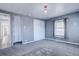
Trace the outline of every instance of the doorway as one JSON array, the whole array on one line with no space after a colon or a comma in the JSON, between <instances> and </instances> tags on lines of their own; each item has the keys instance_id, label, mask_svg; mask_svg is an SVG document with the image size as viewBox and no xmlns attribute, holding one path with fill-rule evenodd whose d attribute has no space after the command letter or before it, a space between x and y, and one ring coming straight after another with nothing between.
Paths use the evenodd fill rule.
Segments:
<instances>
[{"instance_id":1,"label":"doorway","mask_svg":"<svg viewBox=\"0 0 79 59\"><path fill-rule=\"evenodd\" d=\"M10 15L2 13L0 13L0 49L7 48L11 46L11 43L10 36L11 38L10 33Z\"/></svg>"}]
</instances>

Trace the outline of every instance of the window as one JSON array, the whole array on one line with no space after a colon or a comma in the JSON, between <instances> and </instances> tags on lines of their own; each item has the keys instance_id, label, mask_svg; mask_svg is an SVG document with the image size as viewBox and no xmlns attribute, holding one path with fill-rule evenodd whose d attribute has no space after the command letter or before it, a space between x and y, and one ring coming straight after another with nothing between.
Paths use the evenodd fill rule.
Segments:
<instances>
[{"instance_id":1,"label":"window","mask_svg":"<svg viewBox=\"0 0 79 59\"><path fill-rule=\"evenodd\" d=\"M56 20L54 24L54 35L55 37L64 38L65 26L64 20Z\"/></svg>"}]
</instances>

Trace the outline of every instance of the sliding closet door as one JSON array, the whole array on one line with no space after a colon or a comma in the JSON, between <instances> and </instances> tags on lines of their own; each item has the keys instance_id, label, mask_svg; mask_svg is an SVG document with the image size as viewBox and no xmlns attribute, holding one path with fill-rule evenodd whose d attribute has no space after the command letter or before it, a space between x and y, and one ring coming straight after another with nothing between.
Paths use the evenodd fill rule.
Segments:
<instances>
[{"instance_id":1,"label":"sliding closet door","mask_svg":"<svg viewBox=\"0 0 79 59\"><path fill-rule=\"evenodd\" d=\"M12 34L13 32L12 37L13 43L20 42L22 41L21 35L22 37L21 32L21 20L20 16L15 15L14 17L13 15L12 26Z\"/></svg>"},{"instance_id":2,"label":"sliding closet door","mask_svg":"<svg viewBox=\"0 0 79 59\"><path fill-rule=\"evenodd\" d=\"M34 20L33 25L34 23L34 41L45 39L45 22L40 20Z\"/></svg>"}]
</instances>

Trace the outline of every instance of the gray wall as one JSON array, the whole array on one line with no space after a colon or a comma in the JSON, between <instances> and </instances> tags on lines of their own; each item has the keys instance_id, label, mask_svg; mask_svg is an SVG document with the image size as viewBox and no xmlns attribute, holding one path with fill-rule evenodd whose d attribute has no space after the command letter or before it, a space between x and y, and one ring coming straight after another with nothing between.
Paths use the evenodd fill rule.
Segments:
<instances>
[{"instance_id":1,"label":"gray wall","mask_svg":"<svg viewBox=\"0 0 79 59\"><path fill-rule=\"evenodd\" d=\"M23 17L22 15L21 19L23 20L22 23L22 35L23 43L29 42L34 40L33 36L34 38L33 29L33 19L28 17Z\"/></svg>"},{"instance_id":2,"label":"gray wall","mask_svg":"<svg viewBox=\"0 0 79 59\"><path fill-rule=\"evenodd\" d=\"M66 41L76 42L79 43L79 12L75 13L74 13L66 15L53 18L47 21L46 22L46 38L50 38L53 37L53 32L52 34L53 30L52 27L54 26L52 24L54 23L51 24L52 21L55 20L66 18L67 18L66 22L67 21L66 25L67 23L66 27L67 31L66 29L66 39L67 37Z\"/></svg>"},{"instance_id":3,"label":"gray wall","mask_svg":"<svg viewBox=\"0 0 79 59\"><path fill-rule=\"evenodd\" d=\"M51 21L45 21L45 30L46 28L45 33L47 35L44 35L48 38L53 38L53 22Z\"/></svg>"},{"instance_id":4,"label":"gray wall","mask_svg":"<svg viewBox=\"0 0 79 59\"><path fill-rule=\"evenodd\" d=\"M18 42L21 41L24 43L29 42L34 40L33 37L33 19L29 17L22 16L18 15L12 15L11 24L12 28L11 26L12 31L11 29L12 35L12 43Z\"/></svg>"}]
</instances>

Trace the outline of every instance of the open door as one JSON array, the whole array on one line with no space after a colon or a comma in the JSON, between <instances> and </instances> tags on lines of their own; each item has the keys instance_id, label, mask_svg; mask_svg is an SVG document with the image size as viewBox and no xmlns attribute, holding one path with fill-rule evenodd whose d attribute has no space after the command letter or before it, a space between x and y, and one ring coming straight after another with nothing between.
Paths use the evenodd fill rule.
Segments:
<instances>
[{"instance_id":1,"label":"open door","mask_svg":"<svg viewBox=\"0 0 79 59\"><path fill-rule=\"evenodd\" d=\"M11 40L10 40L10 18L8 18L8 16L6 15L7 17L6 17L2 14L0 17L2 16L3 18L0 18L0 49L7 48L11 46ZM3 15L3 16L2 15Z\"/></svg>"},{"instance_id":2,"label":"open door","mask_svg":"<svg viewBox=\"0 0 79 59\"><path fill-rule=\"evenodd\" d=\"M1 30L2 42L2 48L6 48L9 47L10 43L9 42L9 24L8 26L7 22L2 22L1 25Z\"/></svg>"}]
</instances>

